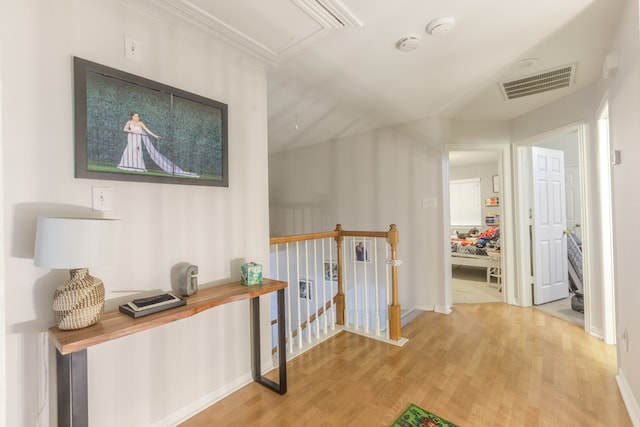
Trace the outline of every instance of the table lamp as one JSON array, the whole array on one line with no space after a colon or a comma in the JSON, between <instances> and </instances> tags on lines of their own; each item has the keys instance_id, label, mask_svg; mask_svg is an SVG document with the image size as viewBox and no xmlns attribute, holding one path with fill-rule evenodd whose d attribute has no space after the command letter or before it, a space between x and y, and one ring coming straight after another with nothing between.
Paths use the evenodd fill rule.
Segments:
<instances>
[{"instance_id":1,"label":"table lamp","mask_svg":"<svg viewBox=\"0 0 640 427\"><path fill-rule=\"evenodd\" d=\"M81 218L53 218L39 217L37 224L34 260L36 266L55 269L70 269L70 279L55 290L53 302L53 308L56 325L60 330L72 330L87 327L99 321L103 317L105 289L102 280L89 274L88 268L108 263L112 255L114 239L114 220Z\"/></svg>"}]
</instances>

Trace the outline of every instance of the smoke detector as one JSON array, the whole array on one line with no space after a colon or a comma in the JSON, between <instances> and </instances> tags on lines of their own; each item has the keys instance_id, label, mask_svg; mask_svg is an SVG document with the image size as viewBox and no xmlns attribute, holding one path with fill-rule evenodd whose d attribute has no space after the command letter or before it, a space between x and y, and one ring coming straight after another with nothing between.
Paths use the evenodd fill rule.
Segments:
<instances>
[{"instance_id":1,"label":"smoke detector","mask_svg":"<svg viewBox=\"0 0 640 427\"><path fill-rule=\"evenodd\" d=\"M427 33L433 36L438 36L446 34L453 30L455 23L455 19L450 16L443 16L435 19L428 23L426 30Z\"/></svg>"},{"instance_id":2,"label":"smoke detector","mask_svg":"<svg viewBox=\"0 0 640 427\"><path fill-rule=\"evenodd\" d=\"M419 45L421 39L417 36L409 36L403 38L399 40L396 44L397 49L407 52L415 50Z\"/></svg>"}]
</instances>

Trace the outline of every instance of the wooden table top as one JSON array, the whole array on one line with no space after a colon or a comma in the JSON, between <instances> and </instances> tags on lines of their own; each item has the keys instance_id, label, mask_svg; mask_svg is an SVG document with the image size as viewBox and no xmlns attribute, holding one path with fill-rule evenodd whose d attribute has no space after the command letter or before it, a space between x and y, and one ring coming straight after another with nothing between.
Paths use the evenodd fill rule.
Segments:
<instances>
[{"instance_id":1,"label":"wooden table top","mask_svg":"<svg viewBox=\"0 0 640 427\"><path fill-rule=\"evenodd\" d=\"M211 308L232 302L250 299L288 287L287 282L278 281L270 279L264 279L261 285L246 286L236 282L199 289L197 293L188 297L184 297L186 305L170 309L135 319L118 311L113 311L105 313L101 321L88 327L75 330L61 330L55 326L49 329L49 335L61 354L67 354L82 350L92 346L159 326L181 319L189 317Z\"/></svg>"}]
</instances>

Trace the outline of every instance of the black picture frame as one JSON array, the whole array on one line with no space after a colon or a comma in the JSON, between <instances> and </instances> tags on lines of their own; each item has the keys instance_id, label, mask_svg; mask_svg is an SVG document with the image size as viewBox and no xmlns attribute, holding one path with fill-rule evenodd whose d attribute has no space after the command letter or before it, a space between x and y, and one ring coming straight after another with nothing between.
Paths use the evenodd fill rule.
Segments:
<instances>
[{"instance_id":1,"label":"black picture frame","mask_svg":"<svg viewBox=\"0 0 640 427\"><path fill-rule=\"evenodd\" d=\"M228 108L227 104L80 58L74 56L75 177L79 178L224 187L229 187L228 152ZM136 126L135 133L125 131L135 111L150 134Z\"/></svg>"}]
</instances>

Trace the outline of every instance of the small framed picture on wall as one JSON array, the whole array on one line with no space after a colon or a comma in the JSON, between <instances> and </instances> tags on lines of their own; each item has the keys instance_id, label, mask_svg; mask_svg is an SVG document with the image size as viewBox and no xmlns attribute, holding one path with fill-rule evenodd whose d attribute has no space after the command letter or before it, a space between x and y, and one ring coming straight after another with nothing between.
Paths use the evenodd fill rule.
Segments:
<instances>
[{"instance_id":1,"label":"small framed picture on wall","mask_svg":"<svg viewBox=\"0 0 640 427\"><path fill-rule=\"evenodd\" d=\"M311 300L312 298L312 288L313 282L310 280L299 280L299 297L303 299L306 299Z\"/></svg>"},{"instance_id":2,"label":"small framed picture on wall","mask_svg":"<svg viewBox=\"0 0 640 427\"><path fill-rule=\"evenodd\" d=\"M337 262L324 261L324 280L327 281L337 281L338 279L338 267Z\"/></svg>"},{"instance_id":3,"label":"small framed picture on wall","mask_svg":"<svg viewBox=\"0 0 640 427\"><path fill-rule=\"evenodd\" d=\"M364 240L358 240L354 239L352 242L352 252L353 260L357 262L370 262L370 241Z\"/></svg>"}]
</instances>

